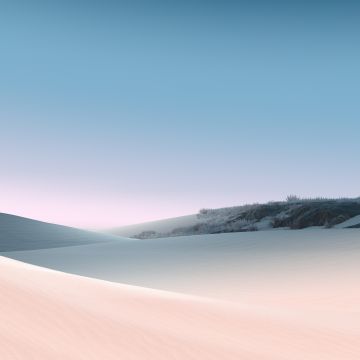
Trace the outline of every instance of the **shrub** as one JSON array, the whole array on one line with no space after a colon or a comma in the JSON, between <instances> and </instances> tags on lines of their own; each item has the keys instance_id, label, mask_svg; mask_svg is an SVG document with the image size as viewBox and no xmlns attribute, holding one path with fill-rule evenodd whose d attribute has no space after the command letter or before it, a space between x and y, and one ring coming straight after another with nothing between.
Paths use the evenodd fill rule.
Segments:
<instances>
[{"instance_id":1,"label":"shrub","mask_svg":"<svg viewBox=\"0 0 360 360\"><path fill-rule=\"evenodd\" d=\"M299 202L301 200L300 197L296 196L298 195L291 194L287 196L286 199L287 202Z\"/></svg>"}]
</instances>

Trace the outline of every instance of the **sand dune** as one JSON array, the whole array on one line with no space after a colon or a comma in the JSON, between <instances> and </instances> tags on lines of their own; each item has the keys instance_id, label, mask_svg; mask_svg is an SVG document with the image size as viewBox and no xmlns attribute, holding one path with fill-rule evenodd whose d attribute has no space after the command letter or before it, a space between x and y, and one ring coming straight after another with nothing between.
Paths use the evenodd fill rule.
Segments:
<instances>
[{"instance_id":1,"label":"sand dune","mask_svg":"<svg viewBox=\"0 0 360 360\"><path fill-rule=\"evenodd\" d=\"M260 289L252 304L233 304L196 297L117 284L52 271L0 257L0 306L1 310L0 333L0 359L5 360L107 359L141 360L146 359L204 359L277 360L281 359L302 360L347 360L360 358L359 293L348 302L345 294L334 293L330 306L323 308L321 303L303 306L299 296L297 303L286 304L284 300L277 306L267 306L266 294Z\"/></svg>"},{"instance_id":2,"label":"sand dune","mask_svg":"<svg viewBox=\"0 0 360 360\"><path fill-rule=\"evenodd\" d=\"M197 216L197 214L191 214L193 215L188 215L160 220L147 222L138 224L130 225L102 230L106 233L128 237L133 237L131 236L137 235L144 231L154 231L160 233L166 233L178 228L191 226L196 224L200 221Z\"/></svg>"},{"instance_id":3,"label":"sand dune","mask_svg":"<svg viewBox=\"0 0 360 360\"><path fill-rule=\"evenodd\" d=\"M123 238L105 234L82 230L65 226L58 225L12 215L0 213L0 252L28 250L53 248L98 243L127 241Z\"/></svg>"},{"instance_id":4,"label":"sand dune","mask_svg":"<svg viewBox=\"0 0 360 360\"><path fill-rule=\"evenodd\" d=\"M250 293L256 293L259 286L295 294L299 286L306 286L309 280L315 280L320 284L328 284L331 292L331 279L341 274L346 278L360 277L360 238L358 229L336 230L309 229L296 231L287 230L193 236L162 239L120 241L33 251L11 252L4 253L5 256L37 265L75 274L139 286L229 300L242 299Z\"/></svg>"},{"instance_id":5,"label":"sand dune","mask_svg":"<svg viewBox=\"0 0 360 360\"><path fill-rule=\"evenodd\" d=\"M55 240L47 249L37 249L46 246L46 236L37 240L33 233L12 227L19 233L26 234L26 251L5 251L0 259L0 360L7 360L173 360L340 360L360 359L360 292L358 284L360 273L360 241L358 230L333 230L275 231L210 235L147 240L137 240L110 238L103 242L86 244L73 239L67 246L50 248L64 238L56 231ZM5 244L11 244L12 238L4 236ZM21 245L20 238L15 238L15 246ZM58 228L50 228L47 237ZM29 265L14 258L40 266Z\"/></svg>"}]
</instances>

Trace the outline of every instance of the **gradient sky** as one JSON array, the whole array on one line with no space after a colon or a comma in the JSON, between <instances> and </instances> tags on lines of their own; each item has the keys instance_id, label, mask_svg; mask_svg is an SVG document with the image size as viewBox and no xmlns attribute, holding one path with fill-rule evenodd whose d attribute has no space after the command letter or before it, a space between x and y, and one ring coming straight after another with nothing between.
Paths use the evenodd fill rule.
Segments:
<instances>
[{"instance_id":1,"label":"gradient sky","mask_svg":"<svg viewBox=\"0 0 360 360\"><path fill-rule=\"evenodd\" d=\"M290 193L306 196L360 196L360 108L359 95L360 73L360 5L355 1L316 1L138 0L0 1L0 211L68 225L94 228L120 225L192 213L203 207L219 207L251 202L282 199Z\"/></svg>"}]
</instances>

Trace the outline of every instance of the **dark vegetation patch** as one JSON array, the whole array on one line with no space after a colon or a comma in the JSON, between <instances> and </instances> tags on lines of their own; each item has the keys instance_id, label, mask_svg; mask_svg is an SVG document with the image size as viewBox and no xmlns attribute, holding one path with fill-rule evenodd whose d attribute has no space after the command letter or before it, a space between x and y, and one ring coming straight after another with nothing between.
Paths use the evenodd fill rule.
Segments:
<instances>
[{"instance_id":1,"label":"dark vegetation patch","mask_svg":"<svg viewBox=\"0 0 360 360\"><path fill-rule=\"evenodd\" d=\"M267 217L273 217L280 213L289 209L290 205L279 203L273 203L269 204L259 205L258 206L251 209L242 213L239 217L245 220L252 221L254 220L259 221L264 218Z\"/></svg>"},{"instance_id":2,"label":"dark vegetation patch","mask_svg":"<svg viewBox=\"0 0 360 360\"><path fill-rule=\"evenodd\" d=\"M285 217L275 217L273 221L273 228L288 227L291 229L301 229L313 226L320 226L331 227L341 223L355 216L360 214L360 203L356 201L350 202L326 201L322 202L314 202L306 204L300 204L290 209Z\"/></svg>"},{"instance_id":3,"label":"dark vegetation patch","mask_svg":"<svg viewBox=\"0 0 360 360\"><path fill-rule=\"evenodd\" d=\"M360 214L360 198L348 199L344 198L338 199L326 199L322 198L310 199L301 199L294 195L287 197L287 201L277 202L271 202L264 204L251 204L240 206L216 209L202 209L197 216L199 221L198 223L190 226L173 229L172 231L164 233L157 233L154 231L145 231L140 234L133 236L137 238L146 238L210 234L254 231L271 227L276 228L302 229L313 226L330 228ZM360 228L360 224L348 227L351 228Z\"/></svg>"},{"instance_id":4,"label":"dark vegetation patch","mask_svg":"<svg viewBox=\"0 0 360 360\"><path fill-rule=\"evenodd\" d=\"M360 228L360 222L359 224L351 225L353 226L351 226L346 227L350 229L353 228Z\"/></svg>"}]
</instances>

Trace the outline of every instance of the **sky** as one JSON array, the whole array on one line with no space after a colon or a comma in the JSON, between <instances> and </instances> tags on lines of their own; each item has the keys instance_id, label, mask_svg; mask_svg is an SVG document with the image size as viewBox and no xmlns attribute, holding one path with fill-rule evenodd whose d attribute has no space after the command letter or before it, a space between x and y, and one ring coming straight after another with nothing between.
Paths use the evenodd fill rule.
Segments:
<instances>
[{"instance_id":1,"label":"sky","mask_svg":"<svg viewBox=\"0 0 360 360\"><path fill-rule=\"evenodd\" d=\"M105 228L194 213L201 208L212 208L283 199L289 194L304 196L360 196L360 108L359 96L360 72L360 5L356 1L186 0L117 0L65 0L56 2L41 0L0 0L0 211L67 225L89 228Z\"/></svg>"}]
</instances>

